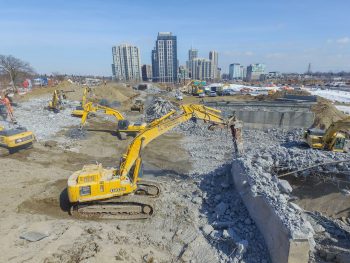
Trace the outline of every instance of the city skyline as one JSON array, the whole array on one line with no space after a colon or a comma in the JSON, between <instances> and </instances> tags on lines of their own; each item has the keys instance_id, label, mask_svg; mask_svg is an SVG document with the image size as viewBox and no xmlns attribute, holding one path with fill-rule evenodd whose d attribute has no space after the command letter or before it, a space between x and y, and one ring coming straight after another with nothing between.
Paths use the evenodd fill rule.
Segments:
<instances>
[{"instance_id":1,"label":"city skyline","mask_svg":"<svg viewBox=\"0 0 350 263\"><path fill-rule=\"evenodd\" d=\"M63 3L56 1L10 1L4 0L0 12L0 28L2 35L0 46L1 54L12 55L29 62L40 73L57 72L71 74L90 74L110 76L110 48L121 43L131 43L140 48L141 64L151 64L151 52L154 47L154 38L158 32L168 31L177 36L179 65L185 65L188 55L188 50L192 47L199 50L199 57L203 57L211 50L216 50L219 54L219 68L222 68L221 73L228 73L229 65L236 62L246 66L253 63L263 63L267 65L266 71L297 72L302 73L307 71L308 63L312 64L312 71L350 71L350 46L349 19L347 15L350 5L349 1L336 1L335 5L327 1L293 1L293 3L274 1L225 1L215 4L181 1L174 3L170 2L165 6L158 1L145 2L139 1L131 6L128 1L103 1L75 1L71 3ZM210 15L210 19L198 19L197 13ZM54 9L55 15L51 15Z\"/></svg>"}]
</instances>

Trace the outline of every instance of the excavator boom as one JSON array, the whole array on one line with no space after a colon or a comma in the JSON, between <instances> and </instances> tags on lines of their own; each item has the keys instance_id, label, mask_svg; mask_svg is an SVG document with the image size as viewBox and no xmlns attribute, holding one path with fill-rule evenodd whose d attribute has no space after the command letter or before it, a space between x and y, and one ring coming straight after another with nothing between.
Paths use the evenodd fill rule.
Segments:
<instances>
[{"instance_id":1,"label":"excavator boom","mask_svg":"<svg viewBox=\"0 0 350 263\"><path fill-rule=\"evenodd\" d=\"M182 112L179 116L174 116L175 112L171 112L162 118L162 120L157 123L150 125L138 135L135 138L129 146L127 151L125 161L121 163L120 170L120 174L122 177L127 177L131 168L132 168L135 162L139 157L141 150L146 146L153 140L178 125L187 121L191 119L198 119L215 124L226 124L225 120L217 114L221 111L201 105L190 104L181 106L182 108ZM133 178L134 181L138 178Z\"/></svg>"},{"instance_id":2,"label":"excavator boom","mask_svg":"<svg viewBox=\"0 0 350 263\"><path fill-rule=\"evenodd\" d=\"M148 125L145 123L131 123L127 120L124 117L118 110L104 106L96 104L91 103L93 102L89 102L85 105L83 114L81 120L81 127L83 127L85 123L90 112L101 112L107 115L109 115L114 116L118 123L116 133L117 131L117 134L120 139L124 139L126 138L126 134L129 134L134 135L143 130ZM157 123L156 119L153 123Z\"/></svg>"},{"instance_id":3,"label":"excavator boom","mask_svg":"<svg viewBox=\"0 0 350 263\"><path fill-rule=\"evenodd\" d=\"M100 111L107 115L111 115L115 117L117 121L124 120L124 118L122 114L118 111L112 108L100 105L95 105L91 102L87 102L84 107L84 111L83 115L81 119L81 125L82 127L85 123L90 112L96 112Z\"/></svg>"}]
</instances>

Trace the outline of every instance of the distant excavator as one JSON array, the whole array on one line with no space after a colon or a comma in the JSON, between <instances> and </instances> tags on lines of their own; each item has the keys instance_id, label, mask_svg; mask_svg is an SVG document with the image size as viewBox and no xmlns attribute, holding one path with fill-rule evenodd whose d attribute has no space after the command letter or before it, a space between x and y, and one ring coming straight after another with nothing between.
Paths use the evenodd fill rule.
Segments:
<instances>
[{"instance_id":1,"label":"distant excavator","mask_svg":"<svg viewBox=\"0 0 350 263\"><path fill-rule=\"evenodd\" d=\"M304 132L304 139L307 144L312 148L319 149L328 150L336 152L345 152L346 150L345 148L346 136L344 132L346 130L350 130L350 117L332 123L327 130L313 129L309 129Z\"/></svg>"},{"instance_id":2,"label":"distant excavator","mask_svg":"<svg viewBox=\"0 0 350 263\"><path fill-rule=\"evenodd\" d=\"M49 101L49 105L48 105L47 109L56 113L61 112L59 111L63 109L63 103L67 98L67 97L66 93L70 92L74 92L74 90L69 91L59 90L54 90L51 101Z\"/></svg>"},{"instance_id":3,"label":"distant excavator","mask_svg":"<svg viewBox=\"0 0 350 263\"><path fill-rule=\"evenodd\" d=\"M142 130L146 128L147 124L145 123L138 122L134 123L132 123L124 118L124 117L119 111L115 109L90 102L89 102L85 104L83 114L81 120L81 127L85 127L84 126L89 115L89 113L101 112L106 115L109 115L114 116L117 121L117 127L116 132L119 138L123 140L126 139L127 134L128 135L135 135Z\"/></svg>"},{"instance_id":4,"label":"distant excavator","mask_svg":"<svg viewBox=\"0 0 350 263\"><path fill-rule=\"evenodd\" d=\"M88 102L88 97L89 97L91 92L91 88L89 87L87 87L85 88L84 89L81 104L81 105L76 107L76 109L72 111L71 115L77 117L82 117L84 113L84 108L85 106Z\"/></svg>"},{"instance_id":5,"label":"distant excavator","mask_svg":"<svg viewBox=\"0 0 350 263\"><path fill-rule=\"evenodd\" d=\"M195 96L197 96L204 93L204 86L206 85L206 81L195 80L191 80L191 81L181 88L178 90L184 93L191 94Z\"/></svg>"},{"instance_id":6,"label":"distant excavator","mask_svg":"<svg viewBox=\"0 0 350 263\"><path fill-rule=\"evenodd\" d=\"M190 104L181 106L182 110L179 114L174 110L161 118L146 126L134 139L129 145L127 151L120 160L120 164L118 168L103 168L101 164L84 166L83 169L74 173L69 177L67 190L69 200L71 204L71 214L83 217L122 219L142 219L151 217L154 213L153 199L160 194L160 188L158 184L154 182L141 179L143 173L141 152L151 141L180 124L192 120L202 120L213 125L227 125L227 121L220 116L221 111L201 105Z\"/></svg>"},{"instance_id":7,"label":"distant excavator","mask_svg":"<svg viewBox=\"0 0 350 263\"><path fill-rule=\"evenodd\" d=\"M0 156L5 156L13 153L19 150L20 149L27 148L31 147L35 139L33 132L29 131L28 131L24 128L21 127L13 129L6 129L2 126L0 126Z\"/></svg>"}]
</instances>

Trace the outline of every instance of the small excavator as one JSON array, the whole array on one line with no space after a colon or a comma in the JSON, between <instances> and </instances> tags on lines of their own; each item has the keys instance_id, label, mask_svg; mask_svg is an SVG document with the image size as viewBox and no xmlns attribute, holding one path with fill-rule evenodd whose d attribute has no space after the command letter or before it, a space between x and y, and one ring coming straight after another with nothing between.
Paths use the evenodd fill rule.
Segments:
<instances>
[{"instance_id":1,"label":"small excavator","mask_svg":"<svg viewBox=\"0 0 350 263\"><path fill-rule=\"evenodd\" d=\"M304 140L311 148L327 150L337 152L344 152L346 151L345 147L346 137L344 130L350 130L350 117L332 123L327 130L313 129L309 129L304 132Z\"/></svg>"},{"instance_id":2,"label":"small excavator","mask_svg":"<svg viewBox=\"0 0 350 263\"><path fill-rule=\"evenodd\" d=\"M63 104L67 97L66 93L70 92L74 92L74 90L67 91L61 90L54 90L53 95L51 101L49 101L49 105L48 105L47 109L56 113L61 112L59 111L63 109Z\"/></svg>"},{"instance_id":3,"label":"small excavator","mask_svg":"<svg viewBox=\"0 0 350 263\"><path fill-rule=\"evenodd\" d=\"M6 129L2 126L0 126L0 156L6 156L15 152L21 149L28 148L32 146L33 142L35 139L33 132L29 131L28 131L24 128L20 127L13 129Z\"/></svg>"},{"instance_id":4,"label":"small excavator","mask_svg":"<svg viewBox=\"0 0 350 263\"><path fill-rule=\"evenodd\" d=\"M76 107L76 109L72 111L71 115L75 117L82 117L84 113L84 108L85 106L88 102L88 96L89 96L91 92L91 88L89 87L87 87L85 88L84 89L81 104L81 105Z\"/></svg>"},{"instance_id":5,"label":"small excavator","mask_svg":"<svg viewBox=\"0 0 350 263\"><path fill-rule=\"evenodd\" d=\"M135 135L142 130L146 128L147 124L145 123L132 123L125 119L123 115L117 110L112 108L96 104L91 103L93 102L89 102L85 104L85 105L83 113L81 120L81 127L83 127L84 126L90 112L101 112L107 115L111 115L115 117L118 123L117 124L117 128L116 132L119 138L123 140L126 139L127 134L128 135Z\"/></svg>"},{"instance_id":6,"label":"small excavator","mask_svg":"<svg viewBox=\"0 0 350 263\"><path fill-rule=\"evenodd\" d=\"M63 105L63 100L66 99L66 96L64 92L59 90L54 90L53 95L51 101L49 101L48 110L52 111L56 113L63 109L62 103Z\"/></svg>"},{"instance_id":7,"label":"small excavator","mask_svg":"<svg viewBox=\"0 0 350 263\"><path fill-rule=\"evenodd\" d=\"M120 219L141 219L150 218L154 213L153 199L160 195L160 188L158 184L154 182L141 179L143 173L141 152L151 141L180 124L190 120L202 120L213 125L222 125L226 126L227 122L219 115L221 111L201 105L189 104L181 106L182 112L177 114L175 110L170 112L159 120L151 123L140 132L129 145L127 151L122 157L118 168L103 168L101 164L95 165L87 165L81 170L74 173L69 177L67 189L69 200L71 204L70 214L85 218Z\"/></svg>"}]
</instances>

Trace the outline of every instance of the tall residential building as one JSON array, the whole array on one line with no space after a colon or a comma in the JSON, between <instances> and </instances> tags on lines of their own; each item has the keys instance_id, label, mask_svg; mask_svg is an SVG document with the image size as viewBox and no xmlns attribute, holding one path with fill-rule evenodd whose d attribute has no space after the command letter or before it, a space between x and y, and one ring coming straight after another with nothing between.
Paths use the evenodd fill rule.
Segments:
<instances>
[{"instance_id":1,"label":"tall residential building","mask_svg":"<svg viewBox=\"0 0 350 263\"><path fill-rule=\"evenodd\" d=\"M138 47L127 44L120 44L122 45L112 47L113 62L112 67L112 72L114 80L123 81L140 81L141 79L140 53Z\"/></svg>"},{"instance_id":2,"label":"tall residential building","mask_svg":"<svg viewBox=\"0 0 350 263\"><path fill-rule=\"evenodd\" d=\"M252 64L247 67L247 80L250 81L255 80L259 80L261 75L265 73L265 65L260 63L256 63L258 64Z\"/></svg>"},{"instance_id":3,"label":"tall residential building","mask_svg":"<svg viewBox=\"0 0 350 263\"><path fill-rule=\"evenodd\" d=\"M188 52L188 61L190 61L196 58L198 58L198 50L196 49L191 48Z\"/></svg>"},{"instance_id":4,"label":"tall residential building","mask_svg":"<svg viewBox=\"0 0 350 263\"><path fill-rule=\"evenodd\" d=\"M234 63L229 65L229 79L232 80L240 79L242 78L241 65L238 63Z\"/></svg>"},{"instance_id":5,"label":"tall residential building","mask_svg":"<svg viewBox=\"0 0 350 263\"><path fill-rule=\"evenodd\" d=\"M192 61L193 59L198 58L198 50L191 47L191 48L188 52L188 61L186 62L186 66L190 77L192 77L192 73L191 71L192 65L191 67Z\"/></svg>"},{"instance_id":6,"label":"tall residential building","mask_svg":"<svg viewBox=\"0 0 350 263\"><path fill-rule=\"evenodd\" d=\"M212 68L211 62L210 60L202 58L196 58L191 61L191 67L192 79L201 80L211 80L211 66Z\"/></svg>"},{"instance_id":7,"label":"tall residential building","mask_svg":"<svg viewBox=\"0 0 350 263\"><path fill-rule=\"evenodd\" d=\"M209 59L211 62L211 79L215 80L220 78L220 76L218 76L218 52L216 51L210 51L209 54Z\"/></svg>"},{"instance_id":8,"label":"tall residential building","mask_svg":"<svg viewBox=\"0 0 350 263\"><path fill-rule=\"evenodd\" d=\"M152 66L150 65L144 65L146 64L142 65L142 70L141 68L142 74L142 80L144 81L148 81L152 80Z\"/></svg>"},{"instance_id":9,"label":"tall residential building","mask_svg":"<svg viewBox=\"0 0 350 263\"><path fill-rule=\"evenodd\" d=\"M171 32L159 32L154 50L152 52L152 60L153 80L157 82L168 82L172 83L177 82L178 72L177 47L177 40L176 36L173 36Z\"/></svg>"}]
</instances>

